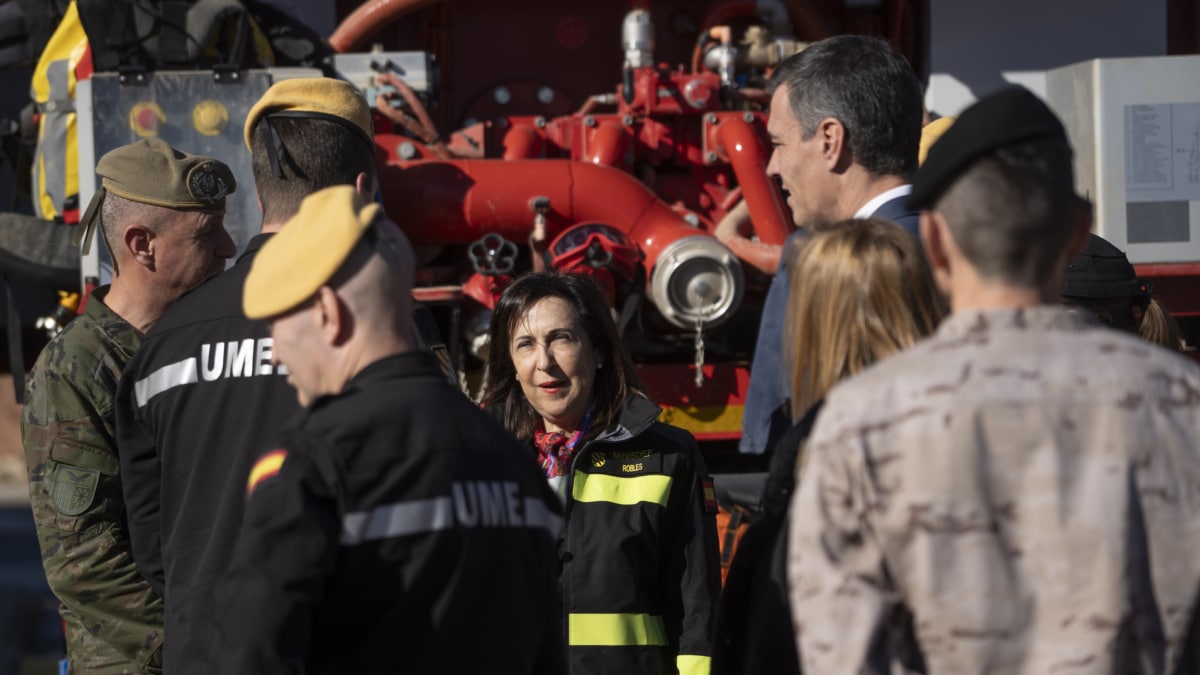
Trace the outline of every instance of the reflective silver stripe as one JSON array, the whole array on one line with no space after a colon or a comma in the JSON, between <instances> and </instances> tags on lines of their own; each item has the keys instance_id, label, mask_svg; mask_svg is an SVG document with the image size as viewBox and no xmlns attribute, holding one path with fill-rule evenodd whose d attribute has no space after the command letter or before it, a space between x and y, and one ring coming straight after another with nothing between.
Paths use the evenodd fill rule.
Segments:
<instances>
[{"instance_id":1,"label":"reflective silver stripe","mask_svg":"<svg viewBox=\"0 0 1200 675\"><path fill-rule=\"evenodd\" d=\"M545 502L537 498L527 496L524 500L524 513L527 527L544 529L553 537L557 538L561 532L563 524L563 519L549 509Z\"/></svg>"},{"instance_id":2,"label":"reflective silver stripe","mask_svg":"<svg viewBox=\"0 0 1200 675\"><path fill-rule=\"evenodd\" d=\"M456 518L454 500L448 496L428 499L407 501L384 505L365 511L352 512L344 516L340 543L346 547L378 540L439 531L459 527L472 530L476 526L463 524L463 518ZM551 511L545 502L535 497L524 497L523 502L523 517L516 522L496 521L478 527L523 527L544 530L554 537L558 536L562 527L562 518ZM481 522L479 518L474 518L472 522Z\"/></svg>"},{"instance_id":3,"label":"reflective silver stripe","mask_svg":"<svg viewBox=\"0 0 1200 675\"><path fill-rule=\"evenodd\" d=\"M172 388L197 382L197 360L194 356L181 361L163 366L146 377L136 382L134 386L136 403L139 408L144 406L151 398Z\"/></svg>"},{"instance_id":4,"label":"reflective silver stripe","mask_svg":"<svg viewBox=\"0 0 1200 675\"><path fill-rule=\"evenodd\" d=\"M364 542L448 529L454 525L453 506L451 497L440 497L432 499L416 500L380 506L368 511L349 513L344 517L341 544L348 546L360 544Z\"/></svg>"}]
</instances>

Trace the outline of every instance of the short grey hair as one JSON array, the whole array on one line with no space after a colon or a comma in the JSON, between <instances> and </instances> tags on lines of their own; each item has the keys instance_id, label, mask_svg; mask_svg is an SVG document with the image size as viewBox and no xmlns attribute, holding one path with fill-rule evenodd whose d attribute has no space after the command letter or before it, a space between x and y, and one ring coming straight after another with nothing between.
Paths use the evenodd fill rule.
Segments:
<instances>
[{"instance_id":1,"label":"short grey hair","mask_svg":"<svg viewBox=\"0 0 1200 675\"><path fill-rule=\"evenodd\" d=\"M852 159L873 174L909 177L916 171L924 107L920 83L906 59L882 39L860 35L842 35L817 42L787 59L772 74L768 87L771 92L787 84L790 108L799 123L805 139L811 138L821 120L832 117L845 127Z\"/></svg>"}]
</instances>

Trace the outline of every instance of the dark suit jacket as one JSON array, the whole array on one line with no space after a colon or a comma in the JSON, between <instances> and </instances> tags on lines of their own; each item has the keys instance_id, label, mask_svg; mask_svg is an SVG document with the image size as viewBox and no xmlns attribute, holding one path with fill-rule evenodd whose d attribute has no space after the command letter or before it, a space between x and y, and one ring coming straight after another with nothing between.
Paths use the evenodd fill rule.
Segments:
<instances>
[{"instance_id":1,"label":"dark suit jacket","mask_svg":"<svg viewBox=\"0 0 1200 675\"><path fill-rule=\"evenodd\" d=\"M781 260L780 267L769 289L764 305L754 354L751 366L751 375L743 413L742 438L739 444L739 451L744 454L762 454L776 442L783 433L792 426L790 411L783 407L789 398L789 379L782 357L782 336L788 301L789 284L785 256ZM918 213L905 207L906 195L885 202L871 216L893 221L916 237L918 236ZM784 246L784 252L789 251L797 239L805 235L804 230L791 234Z\"/></svg>"}]
</instances>

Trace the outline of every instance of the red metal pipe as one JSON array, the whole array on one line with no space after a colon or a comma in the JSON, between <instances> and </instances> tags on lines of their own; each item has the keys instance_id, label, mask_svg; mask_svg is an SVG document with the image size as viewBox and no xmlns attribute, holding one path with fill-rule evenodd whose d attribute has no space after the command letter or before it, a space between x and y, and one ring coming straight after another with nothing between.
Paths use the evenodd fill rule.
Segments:
<instances>
[{"instance_id":1,"label":"red metal pipe","mask_svg":"<svg viewBox=\"0 0 1200 675\"><path fill-rule=\"evenodd\" d=\"M505 150L503 156L503 160L530 159L539 157L543 146L542 138L534 127L526 124L514 124L504 137L503 143Z\"/></svg>"},{"instance_id":2,"label":"red metal pipe","mask_svg":"<svg viewBox=\"0 0 1200 675\"><path fill-rule=\"evenodd\" d=\"M441 0L368 0L343 20L328 40L330 44L336 52L345 53L359 46L380 29L414 11L436 3Z\"/></svg>"},{"instance_id":3,"label":"red metal pipe","mask_svg":"<svg viewBox=\"0 0 1200 675\"><path fill-rule=\"evenodd\" d=\"M782 195L766 172L767 156L752 125L739 118L725 118L717 130L717 137L730 161L750 211L750 216L759 240L767 244L782 244L793 229Z\"/></svg>"},{"instance_id":4,"label":"red metal pipe","mask_svg":"<svg viewBox=\"0 0 1200 675\"><path fill-rule=\"evenodd\" d=\"M623 163L627 149L630 136L625 127L616 121L609 120L600 123L595 133L588 144L587 160L593 164L609 166L616 166Z\"/></svg>"},{"instance_id":5,"label":"red metal pipe","mask_svg":"<svg viewBox=\"0 0 1200 675\"><path fill-rule=\"evenodd\" d=\"M379 171L385 209L416 244L471 243L487 232L496 232L513 241L524 242L532 231L534 215L528 203L533 196L549 197L552 211L548 216L547 237L552 238L569 225L586 220L607 223L629 234L645 253L647 269L652 269L663 248L676 240L705 232L689 225L635 177L616 169L573 160L431 160L404 162L394 157ZM383 149L395 145L395 140L375 137Z\"/></svg>"}]
</instances>

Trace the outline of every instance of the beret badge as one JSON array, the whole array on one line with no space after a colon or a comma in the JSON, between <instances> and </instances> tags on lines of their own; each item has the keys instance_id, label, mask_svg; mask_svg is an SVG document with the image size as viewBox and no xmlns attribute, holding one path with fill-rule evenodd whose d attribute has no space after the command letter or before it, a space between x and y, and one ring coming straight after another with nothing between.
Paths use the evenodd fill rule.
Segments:
<instances>
[{"instance_id":1,"label":"beret badge","mask_svg":"<svg viewBox=\"0 0 1200 675\"><path fill-rule=\"evenodd\" d=\"M228 187L225 180L216 172L212 162L204 162L197 165L190 170L187 177L187 183L189 191L193 197L199 201L211 204L219 202L225 198L228 192Z\"/></svg>"}]
</instances>

